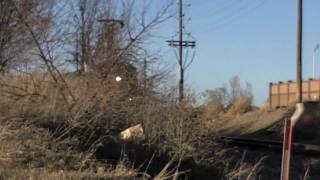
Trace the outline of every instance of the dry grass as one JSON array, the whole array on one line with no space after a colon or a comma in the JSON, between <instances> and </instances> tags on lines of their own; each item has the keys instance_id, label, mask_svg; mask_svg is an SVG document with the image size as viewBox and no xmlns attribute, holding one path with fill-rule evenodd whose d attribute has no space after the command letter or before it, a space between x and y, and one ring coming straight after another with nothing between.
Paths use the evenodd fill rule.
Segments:
<instances>
[{"instance_id":1,"label":"dry grass","mask_svg":"<svg viewBox=\"0 0 320 180\"><path fill-rule=\"evenodd\" d=\"M282 119L287 115L288 111L287 109L277 109L279 110L268 111L270 112L265 112L258 110L251 112L246 113L241 116L238 117L233 119L229 119L225 121L224 125L218 128L218 133L227 134L238 134L236 135L247 134L252 133L264 128L268 127Z\"/></svg>"},{"instance_id":2,"label":"dry grass","mask_svg":"<svg viewBox=\"0 0 320 180\"><path fill-rule=\"evenodd\" d=\"M242 120L238 120L243 116L245 116L253 111L251 111L252 106L250 100L246 99L248 98L244 98L238 100L229 108L228 109L221 107L221 105L214 103L209 103L206 107L205 105L204 110L202 115L201 128L202 134L206 135L207 134L215 134L219 132L226 127L231 126L237 126L236 124L232 124L235 120L237 124L238 123L243 123Z\"/></svg>"},{"instance_id":3,"label":"dry grass","mask_svg":"<svg viewBox=\"0 0 320 180\"><path fill-rule=\"evenodd\" d=\"M242 98L237 98L233 104L231 106L227 113L233 115L237 116L250 111L252 110L252 97L240 97Z\"/></svg>"},{"instance_id":4,"label":"dry grass","mask_svg":"<svg viewBox=\"0 0 320 180\"><path fill-rule=\"evenodd\" d=\"M6 120L1 120L0 123L0 174L0 179L16 180L25 179L67 179L132 179L137 176L138 171L121 161L113 168L104 165L100 165L92 160L86 159L88 156L82 153L63 146L65 142L54 142L58 144L51 144L50 138L48 132L44 129L38 128L31 125L27 125L16 119L10 119L10 121ZM89 163L86 168L80 169L83 161ZM93 169L90 167L96 167Z\"/></svg>"},{"instance_id":5,"label":"dry grass","mask_svg":"<svg viewBox=\"0 0 320 180\"><path fill-rule=\"evenodd\" d=\"M0 171L0 179L17 180L31 179L36 180L41 180L45 179L50 180L96 180L127 179L135 179L136 173L135 171L128 169L124 169L108 170L104 172L78 172L66 171L54 172L47 170L44 169L40 170L31 169L27 170L17 169L3 169L1 170Z\"/></svg>"},{"instance_id":6,"label":"dry grass","mask_svg":"<svg viewBox=\"0 0 320 180\"><path fill-rule=\"evenodd\" d=\"M109 179L145 179L151 177L145 173L139 173L139 170L134 168L128 160L120 160L115 167L105 164L97 162L93 159L87 159L92 157L89 153L84 153L73 150L69 147L65 147L69 142L51 142L48 132L33 126L27 126L20 121L15 121L11 118L11 123L7 124L4 120L0 120L0 141L1 145L0 152L0 179L13 180L31 179L40 180L44 179L53 180L59 179L64 180L69 180L88 179L92 180ZM171 166L173 161L170 161L156 177L157 180L167 179L171 179L171 177L177 177L182 173L178 172L172 172ZM58 143L55 145L50 143Z\"/></svg>"},{"instance_id":7,"label":"dry grass","mask_svg":"<svg viewBox=\"0 0 320 180\"><path fill-rule=\"evenodd\" d=\"M204 114L203 114L205 118L217 117L218 116L226 112L225 111L225 110L223 106L221 106L221 104L213 102L205 106Z\"/></svg>"},{"instance_id":8,"label":"dry grass","mask_svg":"<svg viewBox=\"0 0 320 180\"><path fill-rule=\"evenodd\" d=\"M220 120L220 118L225 112L224 113L224 108L218 103L210 103L206 106L205 106L203 111L201 119L202 119L201 124L201 134L209 134L214 132L225 123L224 121Z\"/></svg>"},{"instance_id":9,"label":"dry grass","mask_svg":"<svg viewBox=\"0 0 320 180\"><path fill-rule=\"evenodd\" d=\"M76 100L72 102L61 87L48 78L38 73L24 76L2 77L0 82L6 86L1 86L0 91L4 92L0 106L5 110L1 113L5 117L13 117L13 119L1 121L1 144L0 153L3 159L8 159L14 164L18 164L23 167L17 169L7 168L1 172L5 178L9 175L14 180L24 173L34 177L49 179L61 178L66 179L88 179L88 177L96 177L95 173L97 169L95 159L95 152L104 142L107 136L113 136L137 121L144 122L147 128L157 125L157 129L147 132L148 137L161 136L161 141L157 141L157 145L164 147L161 151L165 153L178 154L185 154L185 149L191 149L187 141L191 137L189 132L191 127L189 123L191 116L192 108L181 108L175 103L164 103L142 104L138 95L132 103L128 101L128 92L132 89L125 84L105 83L101 84L98 78L90 75L81 77L66 76L66 81ZM124 168L124 166L118 166L111 170L105 168L108 172L98 176L102 178L127 176L131 177L136 176L137 171L132 168ZM145 111L145 107L153 112L160 110L156 117L150 113L140 114ZM165 178L171 173L164 169L165 175L157 176ZM154 140L149 138L151 145L156 145ZM121 167L126 173L121 174ZM92 172L91 166L95 167ZM159 127L164 128L159 131Z\"/></svg>"},{"instance_id":10,"label":"dry grass","mask_svg":"<svg viewBox=\"0 0 320 180\"><path fill-rule=\"evenodd\" d=\"M188 99L182 106L175 100L172 94L142 97L139 93L135 94L133 103L128 101L128 96L132 89L125 84L116 84L112 82L100 83L99 78L90 75L81 77L75 76L66 76L66 81L76 101L72 101L63 88L42 75L33 74L26 76L5 78L0 81L8 86L1 86L0 91L7 91L7 96L1 96L0 106L6 108L1 114L15 119L1 121L0 135L0 155L4 162L0 177L6 179L17 179L24 177L37 179L132 179L146 174L145 169L139 169L137 163L134 167L135 159L128 159L129 163L113 163L112 167L107 163L96 159L98 148L102 146L104 150L120 150L113 146L122 145L117 142L111 145L107 143L108 137L116 137L120 131L134 124L141 123L144 129L146 140L141 142L136 142L141 147L153 149L157 155L163 155L167 158L178 157L181 161L170 162L161 170L153 176L157 179L177 179L181 174L181 170L187 174L199 165L194 161L194 157L199 154L197 146L202 137L210 135L213 130L219 129L223 125L231 126L232 122L220 121L222 117L226 116L225 112L219 113L220 108L213 105L206 108L203 116L201 109L194 108ZM235 112L243 113L249 107L248 101L240 102L234 105ZM214 148L201 148L209 154L219 150ZM139 154L141 149L130 148L128 153ZM192 166L182 168L182 164L187 164L184 159L190 160ZM149 157L145 155L140 157L139 162L147 161ZM213 164L210 169L219 169L218 164ZM235 169L226 169L225 176ZM164 165L159 162L155 162L156 165ZM221 155L214 158L223 158Z\"/></svg>"},{"instance_id":11,"label":"dry grass","mask_svg":"<svg viewBox=\"0 0 320 180\"><path fill-rule=\"evenodd\" d=\"M273 111L272 110L270 106L269 102L265 102L262 106L261 104L260 111L265 112Z\"/></svg>"},{"instance_id":12,"label":"dry grass","mask_svg":"<svg viewBox=\"0 0 320 180\"><path fill-rule=\"evenodd\" d=\"M228 180L242 179L245 180L252 180L257 179L257 173L259 172L259 168L262 168L263 162L266 158L264 157L254 164L249 164L244 162L245 156L246 155L244 152L244 154L240 160L236 164L232 169L233 170L226 170L230 172L226 175Z\"/></svg>"},{"instance_id":13,"label":"dry grass","mask_svg":"<svg viewBox=\"0 0 320 180\"><path fill-rule=\"evenodd\" d=\"M170 102L168 103L163 103L159 104L155 103L146 104L143 110L141 117L143 120L143 126L144 126L148 144L156 145L157 148L163 152L168 152L172 155L181 155L190 154L190 152L194 151L193 144L194 142L195 144L200 133L200 123L197 118L198 112L194 108L186 106L180 106L174 102Z\"/></svg>"}]
</instances>

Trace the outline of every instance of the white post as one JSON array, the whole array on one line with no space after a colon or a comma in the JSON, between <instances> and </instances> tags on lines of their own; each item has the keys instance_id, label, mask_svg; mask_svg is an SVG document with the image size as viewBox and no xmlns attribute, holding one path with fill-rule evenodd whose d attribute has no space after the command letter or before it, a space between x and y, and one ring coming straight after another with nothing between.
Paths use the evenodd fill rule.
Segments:
<instances>
[{"instance_id":1,"label":"white post","mask_svg":"<svg viewBox=\"0 0 320 180\"><path fill-rule=\"evenodd\" d=\"M283 139L283 146L281 171L281 175L280 180L289 180L290 178L290 161L291 157L292 139L293 129L301 117L305 110L304 104L303 103L299 103L297 104L296 105L296 109L294 113L290 119L286 119L285 122L284 132Z\"/></svg>"}]
</instances>

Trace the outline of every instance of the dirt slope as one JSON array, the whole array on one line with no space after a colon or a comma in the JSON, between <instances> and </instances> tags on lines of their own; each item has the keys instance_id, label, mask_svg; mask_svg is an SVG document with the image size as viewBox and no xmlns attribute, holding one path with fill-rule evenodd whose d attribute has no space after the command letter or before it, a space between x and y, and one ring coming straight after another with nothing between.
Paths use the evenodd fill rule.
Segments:
<instances>
[{"instance_id":1,"label":"dirt slope","mask_svg":"<svg viewBox=\"0 0 320 180\"><path fill-rule=\"evenodd\" d=\"M286 117L290 115L288 110L286 109L276 109L278 110L267 111L265 112L258 110L244 114L236 118L228 120L219 130L219 134L226 135L233 135L237 136L242 135L246 135L254 133L262 129L264 129L274 125L276 123L280 122Z\"/></svg>"},{"instance_id":2,"label":"dirt slope","mask_svg":"<svg viewBox=\"0 0 320 180\"><path fill-rule=\"evenodd\" d=\"M280 109L264 112L258 110L253 112L247 113L231 120L227 121L227 123L220 129L219 133L223 135L236 136L240 136L244 137L264 139L281 141L283 137L284 118L290 118L294 110L293 108L291 109ZM306 143L311 144L320 145L320 103L309 103L304 103L305 111L300 119L295 126L293 130L293 142Z\"/></svg>"}]
</instances>

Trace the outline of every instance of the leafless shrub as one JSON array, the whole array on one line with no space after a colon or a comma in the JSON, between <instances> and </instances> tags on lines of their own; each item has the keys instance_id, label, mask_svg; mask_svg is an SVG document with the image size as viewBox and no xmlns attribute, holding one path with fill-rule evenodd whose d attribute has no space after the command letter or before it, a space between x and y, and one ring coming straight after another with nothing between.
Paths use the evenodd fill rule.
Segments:
<instances>
[{"instance_id":1,"label":"leafless shrub","mask_svg":"<svg viewBox=\"0 0 320 180\"><path fill-rule=\"evenodd\" d=\"M268 112L268 111L272 110L270 106L269 100L267 100L262 106L261 104L260 111L264 112Z\"/></svg>"},{"instance_id":2,"label":"leafless shrub","mask_svg":"<svg viewBox=\"0 0 320 180\"><path fill-rule=\"evenodd\" d=\"M261 158L260 160L253 165L252 165L245 163L244 162L245 154L244 154L240 161L239 161L233 169L234 170L226 170L229 171L226 176L227 178L231 180L236 179L250 180L257 179L257 177L256 176L259 171L259 167L260 169L263 164L264 159L265 161L265 157Z\"/></svg>"},{"instance_id":3,"label":"leafless shrub","mask_svg":"<svg viewBox=\"0 0 320 180\"><path fill-rule=\"evenodd\" d=\"M175 98L161 98L169 101L150 101L145 104L141 107L141 111L139 116L142 120L142 123L144 127L148 143L153 145L157 145L158 148L164 152L171 152L172 155L187 156L194 150L193 143L195 143L197 139L199 132L199 122L197 119L197 115L198 113L196 109L186 102L186 103L182 105L177 102Z\"/></svg>"},{"instance_id":4,"label":"leafless shrub","mask_svg":"<svg viewBox=\"0 0 320 180\"><path fill-rule=\"evenodd\" d=\"M229 86L225 86L211 90L207 90L205 94L206 102L203 108L203 111L201 115L201 128L202 134L209 134L216 133L219 129L221 127L230 119L242 114L248 112L252 110L253 97L250 83L246 83L245 87L241 87L240 81L238 77L235 77L230 80Z\"/></svg>"},{"instance_id":5,"label":"leafless shrub","mask_svg":"<svg viewBox=\"0 0 320 180\"><path fill-rule=\"evenodd\" d=\"M244 96L244 97L237 99L233 104L229 110L228 113L235 114L242 114L247 112L251 110L252 108L252 98L247 96Z\"/></svg>"},{"instance_id":6,"label":"leafless shrub","mask_svg":"<svg viewBox=\"0 0 320 180\"><path fill-rule=\"evenodd\" d=\"M136 1L132 0L119 2L120 9L116 9L116 5L107 0L106 6L100 6L102 1L77 0L69 1L35 1L12 1L10 6L16 18L16 22L23 30L31 45L23 54L29 60L17 62L19 68L10 68L11 72L4 76L0 76L0 87L1 109L6 116L20 117L27 123L32 124L38 128L46 128L48 133L43 140L48 143L43 144L41 154L46 158L47 149L69 148L73 150L80 150L84 152L75 159L78 160L77 168L85 174L84 170L92 160L98 145L104 141L107 136L116 136L121 130L141 122L147 135L148 144L158 147L160 151L180 158L191 155L194 150L193 146L199 135L199 123L197 119L199 112L193 106L192 99L186 101L180 105L173 94L157 93L156 85L165 75L167 71L151 72L151 63L159 61L143 46L152 35L152 30L172 16L170 9L172 5L171 1L150 16L147 11L150 5L148 2L142 3L145 7L136 9ZM101 18L108 19L123 19L125 28L110 28L108 24L100 24L96 21ZM166 168L157 176L161 179L168 177L175 177L179 175L178 168L173 172ZM68 15L62 14L64 5L69 8L74 7ZM72 73L67 64L71 63L80 74ZM30 11L33 16L29 16L26 7L30 7ZM77 24L68 24L65 22L71 22L75 19ZM114 80L118 76L122 77L120 81ZM36 8L34 12L31 6Z\"/></svg>"},{"instance_id":7,"label":"leafless shrub","mask_svg":"<svg viewBox=\"0 0 320 180\"><path fill-rule=\"evenodd\" d=\"M205 96L207 99L207 103L206 112L207 110L209 115L212 112L216 112L216 116L220 113L224 113L226 112L233 115L244 113L250 111L252 107L253 96L252 94L251 85L247 82L244 88L242 88L240 82L239 77L236 76L231 79L229 83L231 85L228 87L224 86L224 87L213 89L215 90L207 90L205 94Z\"/></svg>"},{"instance_id":8,"label":"leafless shrub","mask_svg":"<svg viewBox=\"0 0 320 180\"><path fill-rule=\"evenodd\" d=\"M156 180L168 180L170 179L175 180L179 179L180 176L186 173L187 172L180 172L179 169L180 168L179 166L181 162L181 159L179 162L177 166L173 168L171 167L173 162L174 162L174 159L171 160L171 161L167 163L164 167L154 178Z\"/></svg>"},{"instance_id":9,"label":"leafless shrub","mask_svg":"<svg viewBox=\"0 0 320 180\"><path fill-rule=\"evenodd\" d=\"M16 168L2 167L0 170L0 178L5 179L24 179L29 178L27 179L43 180L41 179L54 180L58 179L61 180L67 180L88 179L92 180L105 179L135 179L138 173L137 170L127 167L120 162L115 168L109 168L101 167L96 171L90 170L86 170L81 172L64 170L58 171L53 171L49 169L34 169L30 168L26 169Z\"/></svg>"},{"instance_id":10,"label":"leafless shrub","mask_svg":"<svg viewBox=\"0 0 320 180\"><path fill-rule=\"evenodd\" d=\"M310 179L310 169L309 166L306 170L304 175L302 179L305 180Z\"/></svg>"}]
</instances>

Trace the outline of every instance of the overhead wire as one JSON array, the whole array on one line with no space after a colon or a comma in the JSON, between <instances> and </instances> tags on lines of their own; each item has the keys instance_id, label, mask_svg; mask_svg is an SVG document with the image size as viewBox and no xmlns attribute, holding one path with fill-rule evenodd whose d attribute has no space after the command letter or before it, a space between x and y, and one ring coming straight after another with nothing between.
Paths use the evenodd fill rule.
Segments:
<instances>
[{"instance_id":1,"label":"overhead wire","mask_svg":"<svg viewBox=\"0 0 320 180\"><path fill-rule=\"evenodd\" d=\"M195 20L203 19L204 16L216 15L220 13L222 13L220 12L226 9L230 9L230 7L236 7L235 5L240 3L244 1L242 0L231 0L227 1L227 3L216 3L216 5L214 5L214 7L204 11L203 10L201 11L205 13L198 14L198 15L193 17L192 19ZM225 0L224 2L226 2Z\"/></svg>"},{"instance_id":2,"label":"overhead wire","mask_svg":"<svg viewBox=\"0 0 320 180\"><path fill-rule=\"evenodd\" d=\"M183 65L182 64L183 69L187 69L193 62L195 58L196 48L194 47L188 47L186 49ZM185 37L186 35L188 43L190 41L196 41L196 40L192 34L186 30L186 26L190 21L191 23L191 18L186 18L187 16L185 15L185 17L187 20L184 21L184 35ZM189 4L188 8L185 9L185 14L186 14L190 14L189 13L191 7L191 4ZM191 50L191 48L192 50L191 54L192 52L191 59L189 55Z\"/></svg>"},{"instance_id":3,"label":"overhead wire","mask_svg":"<svg viewBox=\"0 0 320 180\"><path fill-rule=\"evenodd\" d=\"M201 2L201 0L196 0L196 5L198 6L193 6L193 8L194 10L201 9L204 7L212 7L210 6L214 3L215 5L216 3L215 1L217 0L213 0L207 1L209 0L202 0L205 2ZM188 3L192 3L194 2L190 2L193 0L189 0L191 1Z\"/></svg>"},{"instance_id":4,"label":"overhead wire","mask_svg":"<svg viewBox=\"0 0 320 180\"><path fill-rule=\"evenodd\" d=\"M250 4L252 4L252 2L255 2L260 0L250 0L242 1L242 0L240 1L245 3L241 3L235 4L237 3L231 4L233 5L229 7L231 8L219 8L219 11L215 11L218 12L223 12L221 13L212 13L213 16L211 17L214 17L210 19L215 20L213 23L218 23L216 22L224 21L224 20L234 16L250 7ZM204 18L202 17L202 19L206 19Z\"/></svg>"},{"instance_id":5,"label":"overhead wire","mask_svg":"<svg viewBox=\"0 0 320 180\"><path fill-rule=\"evenodd\" d=\"M258 2L258 3L250 7L251 6L241 7L238 12L239 13L234 13L227 15L211 24L210 23L210 27L205 29L204 28L200 28L203 29L200 31L196 31L199 33L206 33L210 31L215 31L220 29L226 26L231 24L236 21L246 16L252 12L259 8L267 2L267 0L257 0Z\"/></svg>"},{"instance_id":6,"label":"overhead wire","mask_svg":"<svg viewBox=\"0 0 320 180\"><path fill-rule=\"evenodd\" d=\"M191 59L189 58L190 50L191 47L187 47L185 48L186 50L184 56L184 60L182 63L184 64L180 64L179 59L178 52L178 48L172 48L172 49L177 60L179 65L180 65L185 69L186 69L190 66L194 59L195 55L195 51L193 51L193 54ZM185 15L189 13L189 9L191 5L191 4L186 3L184 6L185 7L184 10L183 19L184 17L183 26L183 36L188 38L186 38L188 42L196 39L190 34L192 33L187 32L187 31L186 27L188 23L192 20ZM173 40L179 33L177 30L176 32L172 37Z\"/></svg>"}]
</instances>

